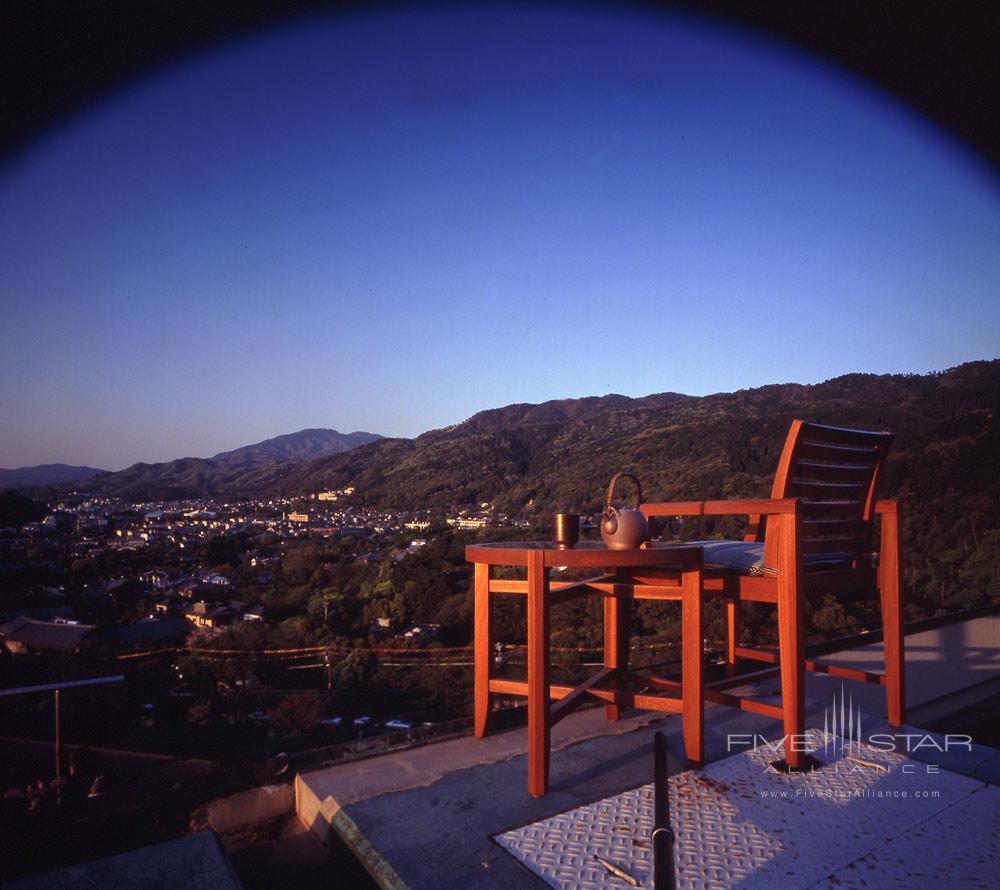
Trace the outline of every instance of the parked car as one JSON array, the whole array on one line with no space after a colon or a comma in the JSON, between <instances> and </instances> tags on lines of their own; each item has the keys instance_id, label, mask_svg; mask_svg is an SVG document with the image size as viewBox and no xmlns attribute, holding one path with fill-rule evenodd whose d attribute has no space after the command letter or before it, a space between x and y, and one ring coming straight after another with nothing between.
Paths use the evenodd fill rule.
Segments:
<instances>
[{"instance_id":1,"label":"parked car","mask_svg":"<svg viewBox=\"0 0 1000 890\"><path fill-rule=\"evenodd\" d=\"M405 730L409 730L413 728L413 724L401 719L393 719L388 721L385 725L387 729Z\"/></svg>"}]
</instances>

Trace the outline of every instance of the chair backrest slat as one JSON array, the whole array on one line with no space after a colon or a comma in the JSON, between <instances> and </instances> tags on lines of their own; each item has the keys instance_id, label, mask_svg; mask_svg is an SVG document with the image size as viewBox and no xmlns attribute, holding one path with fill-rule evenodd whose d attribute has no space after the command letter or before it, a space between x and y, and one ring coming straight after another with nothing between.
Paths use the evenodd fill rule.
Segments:
<instances>
[{"instance_id":1,"label":"chair backrest slat","mask_svg":"<svg viewBox=\"0 0 1000 890\"><path fill-rule=\"evenodd\" d=\"M801 458L825 461L848 462L871 464L878 459L878 453L876 447L868 445L852 446L842 444L821 442L813 440L801 442L799 454Z\"/></svg>"},{"instance_id":2,"label":"chair backrest slat","mask_svg":"<svg viewBox=\"0 0 1000 890\"><path fill-rule=\"evenodd\" d=\"M803 553L869 553L872 546L872 521L880 471L893 439L892 433L837 428L795 420L792 424L780 458L771 494L772 498L802 498ZM770 529L765 526L763 537L765 544L765 565L776 565L778 547L776 526Z\"/></svg>"},{"instance_id":3,"label":"chair backrest slat","mask_svg":"<svg viewBox=\"0 0 1000 890\"><path fill-rule=\"evenodd\" d=\"M872 470L872 464L841 464L823 463L800 458L797 463L798 478L824 482L855 482L866 485L870 478Z\"/></svg>"}]
</instances>

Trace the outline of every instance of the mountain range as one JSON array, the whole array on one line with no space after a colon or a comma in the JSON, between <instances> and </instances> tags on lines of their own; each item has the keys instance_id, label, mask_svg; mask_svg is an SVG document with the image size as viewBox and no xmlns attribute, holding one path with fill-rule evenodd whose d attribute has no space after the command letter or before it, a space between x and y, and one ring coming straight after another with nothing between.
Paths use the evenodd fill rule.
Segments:
<instances>
[{"instance_id":1,"label":"mountain range","mask_svg":"<svg viewBox=\"0 0 1000 890\"><path fill-rule=\"evenodd\" d=\"M245 479L252 479L255 485L265 484L263 480L276 480L291 467L300 462L337 454L381 438L376 434L358 431L344 434L332 429L316 428L282 435L207 458L183 458L163 463L138 463L118 472L69 467L61 475L57 469L65 465L52 465L0 471L0 487L13 488L44 487L64 487L85 481L88 492L126 497L138 500L163 500L216 495L245 489ZM73 474L75 470L90 471Z\"/></svg>"},{"instance_id":2,"label":"mountain range","mask_svg":"<svg viewBox=\"0 0 1000 890\"><path fill-rule=\"evenodd\" d=\"M56 463L10 469L0 468L0 489L11 489L55 485L62 485L86 479L108 471L86 466L75 466Z\"/></svg>"},{"instance_id":3,"label":"mountain range","mask_svg":"<svg viewBox=\"0 0 1000 890\"><path fill-rule=\"evenodd\" d=\"M89 479L87 490L141 501L200 496L302 495L353 486L358 504L404 510L452 511L490 502L511 513L568 509L589 513L600 509L608 479L618 470L629 470L641 479L645 499L698 499L766 496L790 421L796 417L839 426L890 430L897 434L883 480L883 494L908 498L913 518L926 533L979 540L984 530L1000 529L1000 360L971 362L944 372L924 375L847 374L815 385L779 384L701 397L664 393L635 399L619 395L515 405L480 412L462 423L409 439L309 430L203 460L188 458L163 464L143 464ZM318 447L345 449L339 453L310 458Z\"/></svg>"},{"instance_id":4,"label":"mountain range","mask_svg":"<svg viewBox=\"0 0 1000 890\"><path fill-rule=\"evenodd\" d=\"M344 452L359 446L380 439L379 435L366 432L341 433L333 429L313 428L279 436L246 446L214 455L210 460L221 465L234 466L247 465L268 460L286 461L294 463Z\"/></svg>"},{"instance_id":5,"label":"mountain range","mask_svg":"<svg viewBox=\"0 0 1000 890\"><path fill-rule=\"evenodd\" d=\"M278 482L278 491L287 494L352 485L365 505L405 508L457 509L488 501L507 511L519 511L532 502L538 510L572 509L590 513L599 508L607 482L616 470L628 470L641 478L646 499L704 499L768 495L778 455L792 418L800 418L840 426L894 431L897 435L882 484L886 494L925 494L927 498L995 495L987 512L1000 521L1000 360L969 363L942 373L923 375L848 374L816 385L781 384L696 398L670 393L636 399L619 396L512 406L477 414L465 422L412 439L382 439L342 454L293 466Z\"/></svg>"}]
</instances>

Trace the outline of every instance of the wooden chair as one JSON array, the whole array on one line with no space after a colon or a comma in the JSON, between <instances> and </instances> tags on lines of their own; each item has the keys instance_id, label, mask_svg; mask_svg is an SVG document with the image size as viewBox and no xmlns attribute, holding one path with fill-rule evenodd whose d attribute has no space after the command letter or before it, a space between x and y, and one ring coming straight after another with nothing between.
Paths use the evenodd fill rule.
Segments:
<instances>
[{"instance_id":1,"label":"wooden chair","mask_svg":"<svg viewBox=\"0 0 1000 890\"><path fill-rule=\"evenodd\" d=\"M803 769L807 763L804 747L804 670L811 670L886 687L888 721L895 727L902 723L905 708L903 622L899 514L896 501L876 501L879 477L893 437L890 433L842 429L794 420L779 461L770 500L717 501L643 504L641 508L648 517L748 515L749 528L743 542L704 541L704 597L721 596L726 601L728 679L706 685L704 699L783 719L786 761L788 769ZM880 673L817 662L804 657L804 603L809 594L875 592L880 595L884 637L885 671ZM777 607L778 652L739 646L740 610L742 602L770 603ZM776 705L726 692L747 681L734 676L737 657L778 665L766 673L781 675L781 705ZM874 514L881 516L879 553L873 553Z\"/></svg>"}]
</instances>

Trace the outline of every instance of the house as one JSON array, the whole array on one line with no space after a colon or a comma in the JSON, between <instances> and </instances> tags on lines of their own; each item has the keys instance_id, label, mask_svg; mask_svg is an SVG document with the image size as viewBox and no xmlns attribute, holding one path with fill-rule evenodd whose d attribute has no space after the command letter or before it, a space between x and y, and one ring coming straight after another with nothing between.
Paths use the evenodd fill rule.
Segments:
<instances>
[{"instance_id":1,"label":"house","mask_svg":"<svg viewBox=\"0 0 1000 890\"><path fill-rule=\"evenodd\" d=\"M120 608L125 604L141 598L146 592L142 585L136 581L124 578L118 578L106 584L106 592L116 608Z\"/></svg>"},{"instance_id":2,"label":"house","mask_svg":"<svg viewBox=\"0 0 1000 890\"><path fill-rule=\"evenodd\" d=\"M203 579L204 583L219 586L226 586L231 583L228 577L219 573L211 573Z\"/></svg>"},{"instance_id":3,"label":"house","mask_svg":"<svg viewBox=\"0 0 1000 890\"><path fill-rule=\"evenodd\" d=\"M198 627L203 627L210 628L216 626L216 621L218 610L224 607L222 607L207 603L205 600L201 600L188 606L184 611L184 617L193 624Z\"/></svg>"},{"instance_id":4,"label":"house","mask_svg":"<svg viewBox=\"0 0 1000 890\"><path fill-rule=\"evenodd\" d=\"M190 604L184 608L183 614L186 619L197 626L204 626L204 619L210 608L206 601L202 600Z\"/></svg>"},{"instance_id":5,"label":"house","mask_svg":"<svg viewBox=\"0 0 1000 890\"><path fill-rule=\"evenodd\" d=\"M423 624L414 626L401 635L403 638L424 641L437 639L440 631L440 624Z\"/></svg>"},{"instance_id":6,"label":"house","mask_svg":"<svg viewBox=\"0 0 1000 890\"><path fill-rule=\"evenodd\" d=\"M449 517L446 521L449 526L456 527L460 529L467 530L480 529L486 527L490 522L489 518L482 516L473 516L461 515L457 517Z\"/></svg>"},{"instance_id":7,"label":"house","mask_svg":"<svg viewBox=\"0 0 1000 890\"><path fill-rule=\"evenodd\" d=\"M106 628L95 632L87 641L96 644L129 645L147 641L168 639L173 636L184 634L188 624L180 616L162 620L148 619L132 624Z\"/></svg>"},{"instance_id":8,"label":"house","mask_svg":"<svg viewBox=\"0 0 1000 890\"><path fill-rule=\"evenodd\" d=\"M79 652L84 639L94 631L94 626L57 622L46 622L20 616L0 626L0 641L9 652L16 654L55 652L66 654Z\"/></svg>"},{"instance_id":9,"label":"house","mask_svg":"<svg viewBox=\"0 0 1000 890\"><path fill-rule=\"evenodd\" d=\"M106 585L102 583L97 582L86 584L80 591L79 596L87 600L94 601L101 600L108 596Z\"/></svg>"},{"instance_id":10,"label":"house","mask_svg":"<svg viewBox=\"0 0 1000 890\"><path fill-rule=\"evenodd\" d=\"M243 612L243 621L263 621L266 619L264 606L259 605L254 605L246 608Z\"/></svg>"},{"instance_id":11,"label":"house","mask_svg":"<svg viewBox=\"0 0 1000 890\"><path fill-rule=\"evenodd\" d=\"M157 589L164 589L169 586L169 575L165 570L154 568L140 574L139 578L143 582Z\"/></svg>"},{"instance_id":12,"label":"house","mask_svg":"<svg viewBox=\"0 0 1000 890\"><path fill-rule=\"evenodd\" d=\"M239 621L242 616L242 611L245 607L243 603L232 601L226 604L214 604L201 600L189 605L183 612L185 618L197 627L212 629L229 626Z\"/></svg>"},{"instance_id":13,"label":"house","mask_svg":"<svg viewBox=\"0 0 1000 890\"><path fill-rule=\"evenodd\" d=\"M369 627L369 633L372 637L379 638L385 638L391 636L394 630L391 618L387 617L376 617L371 623Z\"/></svg>"},{"instance_id":14,"label":"house","mask_svg":"<svg viewBox=\"0 0 1000 890\"><path fill-rule=\"evenodd\" d=\"M181 596L188 599L203 599L208 596L212 596L217 592L217 587L207 584L192 581L179 586L178 591Z\"/></svg>"},{"instance_id":15,"label":"house","mask_svg":"<svg viewBox=\"0 0 1000 890\"><path fill-rule=\"evenodd\" d=\"M164 617L173 613L177 613L181 610L179 594L167 594L166 596L159 599L154 603L154 613L160 617Z\"/></svg>"},{"instance_id":16,"label":"house","mask_svg":"<svg viewBox=\"0 0 1000 890\"><path fill-rule=\"evenodd\" d=\"M78 515L76 522L76 532L79 534L89 534L102 535L106 534L108 527L108 520L104 517L85 515Z\"/></svg>"},{"instance_id":17,"label":"house","mask_svg":"<svg viewBox=\"0 0 1000 890\"><path fill-rule=\"evenodd\" d=\"M230 626L241 619L237 612L225 605L214 607L205 617L201 625L210 628L216 628Z\"/></svg>"}]
</instances>

